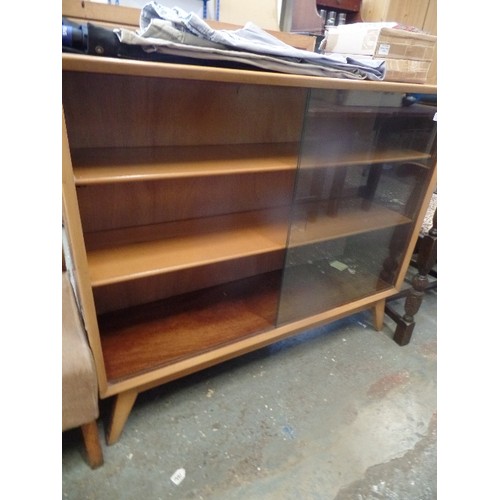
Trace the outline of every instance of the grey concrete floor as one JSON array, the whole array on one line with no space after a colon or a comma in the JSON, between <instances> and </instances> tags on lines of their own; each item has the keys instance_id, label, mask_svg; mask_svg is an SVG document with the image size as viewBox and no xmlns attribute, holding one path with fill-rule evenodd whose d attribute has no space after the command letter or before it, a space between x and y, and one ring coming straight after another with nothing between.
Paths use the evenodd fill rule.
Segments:
<instances>
[{"instance_id":1,"label":"grey concrete floor","mask_svg":"<svg viewBox=\"0 0 500 500\"><path fill-rule=\"evenodd\" d=\"M139 395L119 442L112 446L103 445L105 464L100 468L92 471L83 459L81 438L78 430L62 433L62 498L79 500L90 499L105 500L210 499L427 500L437 498L436 448L437 386L437 291L426 292L410 345L402 347L391 341L395 323L386 315L382 332L372 330L370 313L361 313L320 328L305 332L296 337ZM99 422L102 441L110 405L104 401ZM185 478L177 485L170 479L178 469L185 469Z\"/></svg>"}]
</instances>

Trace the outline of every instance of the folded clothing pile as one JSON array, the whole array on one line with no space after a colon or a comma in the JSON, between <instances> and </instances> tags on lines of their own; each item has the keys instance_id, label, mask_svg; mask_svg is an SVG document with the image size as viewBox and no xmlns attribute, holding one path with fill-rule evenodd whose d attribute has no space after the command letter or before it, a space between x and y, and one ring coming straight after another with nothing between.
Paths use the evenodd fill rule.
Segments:
<instances>
[{"instance_id":1,"label":"folded clothing pile","mask_svg":"<svg viewBox=\"0 0 500 500\"><path fill-rule=\"evenodd\" d=\"M256 68L272 71L313 76L356 79L383 80L385 75L385 64L383 60L371 60L335 54L324 54L295 48L283 42L252 23L247 23L243 28L236 30L217 30L210 27L207 23L194 13L188 13L178 7L168 8L153 1L144 6L140 14L139 30L135 31L119 28L112 30L87 23L88 41L85 53L118 57L125 57L220 66ZM96 44L96 37L105 37L105 43ZM111 31L116 39L110 37ZM95 50L99 45L102 50Z\"/></svg>"}]
</instances>

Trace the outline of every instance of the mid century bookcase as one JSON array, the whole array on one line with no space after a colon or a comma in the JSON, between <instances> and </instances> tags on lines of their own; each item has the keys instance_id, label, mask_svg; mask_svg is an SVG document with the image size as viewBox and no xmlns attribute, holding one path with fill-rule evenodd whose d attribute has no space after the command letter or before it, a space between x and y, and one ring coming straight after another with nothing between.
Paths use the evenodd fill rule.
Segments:
<instances>
[{"instance_id":1,"label":"mid century bookcase","mask_svg":"<svg viewBox=\"0 0 500 500\"><path fill-rule=\"evenodd\" d=\"M366 309L373 309L375 329L382 328L385 299L400 290L436 179L436 135L435 108L426 105L400 106L404 92L437 93L434 86L346 80L231 69L62 54L63 137L63 214L68 266L96 364L101 398L116 397L107 437L109 444L117 442L138 393L314 327Z\"/></svg>"}]
</instances>

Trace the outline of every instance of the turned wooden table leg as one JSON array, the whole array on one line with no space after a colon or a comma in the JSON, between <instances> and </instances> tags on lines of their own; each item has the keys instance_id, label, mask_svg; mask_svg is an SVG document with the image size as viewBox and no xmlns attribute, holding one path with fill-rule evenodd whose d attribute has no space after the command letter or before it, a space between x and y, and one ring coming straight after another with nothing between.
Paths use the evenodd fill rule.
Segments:
<instances>
[{"instance_id":1,"label":"turned wooden table leg","mask_svg":"<svg viewBox=\"0 0 500 500\"><path fill-rule=\"evenodd\" d=\"M109 446L116 443L121 435L122 431L139 392L132 390L120 394L116 397L111 417L109 429L107 436L107 442Z\"/></svg>"},{"instance_id":2,"label":"turned wooden table leg","mask_svg":"<svg viewBox=\"0 0 500 500\"><path fill-rule=\"evenodd\" d=\"M396 343L402 346L407 345L410 341L415 325L415 321L414 317L417 313L421 305L423 299L424 293L420 288L423 281L419 275L417 274L412 281L412 285L413 287L406 298L404 306L405 313L403 316L396 319L396 330L393 338ZM425 289L425 284L422 288ZM429 281L425 278L427 282Z\"/></svg>"},{"instance_id":3,"label":"turned wooden table leg","mask_svg":"<svg viewBox=\"0 0 500 500\"><path fill-rule=\"evenodd\" d=\"M394 337L395 342L402 346L408 344L411 338L415 324L414 318L421 306L425 292L429 287L429 274L436 261L437 251L437 209L433 218L433 226L429 232L420 241L417 260L417 273L412 280L412 286L406 298L404 306L405 314L401 317L397 317L391 308L385 311L395 320L397 325Z\"/></svg>"}]
</instances>

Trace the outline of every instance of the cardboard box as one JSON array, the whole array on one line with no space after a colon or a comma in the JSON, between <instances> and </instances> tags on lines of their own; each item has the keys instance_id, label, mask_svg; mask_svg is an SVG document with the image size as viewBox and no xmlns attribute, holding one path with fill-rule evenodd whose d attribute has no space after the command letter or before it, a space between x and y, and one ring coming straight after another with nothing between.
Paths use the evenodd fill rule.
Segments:
<instances>
[{"instance_id":1,"label":"cardboard box","mask_svg":"<svg viewBox=\"0 0 500 500\"><path fill-rule=\"evenodd\" d=\"M376 59L384 59L386 63L386 75L385 80L412 83L425 83L434 56L437 37L407 29L395 28L398 23L355 23L350 25L337 26L329 29L325 39L324 49L325 53L337 53L345 55L361 56Z\"/></svg>"},{"instance_id":2,"label":"cardboard box","mask_svg":"<svg viewBox=\"0 0 500 500\"><path fill-rule=\"evenodd\" d=\"M356 55L365 55L380 58L394 58L412 60L432 61L437 37L405 29L395 28L398 23L355 23L329 28L326 38L325 52Z\"/></svg>"},{"instance_id":3,"label":"cardboard box","mask_svg":"<svg viewBox=\"0 0 500 500\"><path fill-rule=\"evenodd\" d=\"M385 81L412 83L426 83L428 72L432 63L428 61L423 61L399 59L385 59L386 67Z\"/></svg>"}]
</instances>

